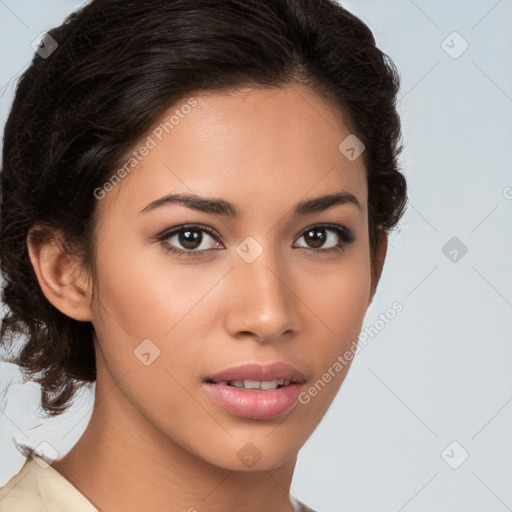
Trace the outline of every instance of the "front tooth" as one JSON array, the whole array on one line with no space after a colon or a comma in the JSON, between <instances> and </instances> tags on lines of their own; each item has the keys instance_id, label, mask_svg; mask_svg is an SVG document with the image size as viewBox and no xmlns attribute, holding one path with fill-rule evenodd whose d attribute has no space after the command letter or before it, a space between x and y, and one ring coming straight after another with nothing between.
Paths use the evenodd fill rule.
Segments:
<instances>
[{"instance_id":1,"label":"front tooth","mask_svg":"<svg viewBox=\"0 0 512 512\"><path fill-rule=\"evenodd\" d=\"M278 380L273 380L271 381L262 381L261 384L261 389L274 389L282 382Z\"/></svg>"},{"instance_id":2,"label":"front tooth","mask_svg":"<svg viewBox=\"0 0 512 512\"><path fill-rule=\"evenodd\" d=\"M243 386L247 389L260 389L260 385L263 384L259 381L247 380L247 379L243 381Z\"/></svg>"}]
</instances>

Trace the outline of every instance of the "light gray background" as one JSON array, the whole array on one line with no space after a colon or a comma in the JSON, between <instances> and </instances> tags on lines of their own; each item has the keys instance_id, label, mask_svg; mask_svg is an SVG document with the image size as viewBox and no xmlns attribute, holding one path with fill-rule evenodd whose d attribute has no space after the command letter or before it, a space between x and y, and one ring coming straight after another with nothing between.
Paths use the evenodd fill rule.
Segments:
<instances>
[{"instance_id":1,"label":"light gray background","mask_svg":"<svg viewBox=\"0 0 512 512\"><path fill-rule=\"evenodd\" d=\"M380 48L390 55L402 74L402 87L399 105L406 147L400 162L409 183L410 204L399 230L391 238L383 276L375 299L367 313L363 330L376 326L365 347L358 354L337 397L316 431L300 453L291 493L322 512L438 512L512 512L512 274L510 270L512 251L512 0L352 0L341 3L370 26ZM0 486L19 470L24 460L13 447L12 438L35 445L47 440L63 454L78 440L88 421L92 405L92 389L65 415L47 422L37 418L38 386L22 383L16 369L4 363L0 365L0 388L10 390L0 404ZM57 24L82 2L66 0L0 0L1 104L0 120L3 126L12 98L14 79L32 57L31 42L40 33ZM398 300L404 307L383 329L377 321ZM455 236L457 246L442 249Z\"/></svg>"}]
</instances>

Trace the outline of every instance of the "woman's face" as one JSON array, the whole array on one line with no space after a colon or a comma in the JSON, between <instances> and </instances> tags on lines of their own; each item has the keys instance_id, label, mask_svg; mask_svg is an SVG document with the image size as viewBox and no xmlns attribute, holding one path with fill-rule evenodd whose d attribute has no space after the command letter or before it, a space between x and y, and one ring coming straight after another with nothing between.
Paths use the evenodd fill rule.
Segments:
<instances>
[{"instance_id":1,"label":"woman's face","mask_svg":"<svg viewBox=\"0 0 512 512\"><path fill-rule=\"evenodd\" d=\"M339 362L346 352L354 348L370 298L371 283L365 166L361 157L340 144L350 135L333 107L299 85L272 89L200 94L173 107L136 148L125 178L107 187L98 204L100 216L97 228L97 299L91 304L97 341L98 383L107 375L117 382L130 407L124 413L143 417L146 426L205 461L232 470L275 468L295 456L327 411L346 374L349 364ZM244 390L230 383L212 384L206 380L229 368L245 364L267 365L285 362L303 376L303 381L275 390ZM245 374L249 381L272 380L273 370L268 374ZM194 200L191 204L163 198L180 194ZM341 199L314 203L317 198L339 194Z\"/></svg>"}]
</instances>

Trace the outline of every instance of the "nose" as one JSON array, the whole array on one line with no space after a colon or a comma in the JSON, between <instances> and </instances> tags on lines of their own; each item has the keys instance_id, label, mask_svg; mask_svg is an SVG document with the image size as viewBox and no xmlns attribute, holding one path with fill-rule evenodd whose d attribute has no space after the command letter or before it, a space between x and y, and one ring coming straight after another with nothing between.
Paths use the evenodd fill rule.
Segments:
<instances>
[{"instance_id":1,"label":"nose","mask_svg":"<svg viewBox=\"0 0 512 512\"><path fill-rule=\"evenodd\" d=\"M272 342L284 338L289 339L298 333L300 329L300 318L299 313L300 301L294 291L290 272L286 272L283 264L279 262L271 250L265 249L257 259L251 263L236 255L234 259L234 267L228 275L228 300L227 311L224 317L226 331L234 338L252 337L261 342Z\"/></svg>"}]
</instances>

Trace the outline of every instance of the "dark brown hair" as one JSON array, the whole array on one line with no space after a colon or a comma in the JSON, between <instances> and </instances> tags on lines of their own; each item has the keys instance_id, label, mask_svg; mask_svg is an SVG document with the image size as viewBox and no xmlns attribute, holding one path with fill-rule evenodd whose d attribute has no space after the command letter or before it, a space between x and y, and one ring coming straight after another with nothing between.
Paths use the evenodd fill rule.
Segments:
<instances>
[{"instance_id":1,"label":"dark brown hair","mask_svg":"<svg viewBox=\"0 0 512 512\"><path fill-rule=\"evenodd\" d=\"M78 254L94 276L94 234L97 200L93 191L103 184L135 145L172 104L202 90L227 90L241 86L276 87L289 83L301 83L330 101L346 118L349 129L365 144L364 159L367 171L370 244L372 263L379 229L388 232L399 222L406 205L406 182L396 163L402 149L400 120L396 110L396 97L399 87L399 73L390 58L378 48L369 27L334 1L320 0L93 0L48 33L59 45L50 55L35 54L32 62L19 81L11 111L5 127L1 181L1 207L0 262L4 279L3 300L9 309L2 322L0 344L24 335L27 342L10 362L17 363L28 377L41 384L43 410L53 416L66 410L79 386L96 379L92 323L73 320L56 309L43 295L30 261L26 240L30 227L41 226L34 235L51 240L54 229L63 235L67 252Z\"/></svg>"}]
</instances>

